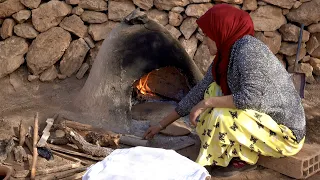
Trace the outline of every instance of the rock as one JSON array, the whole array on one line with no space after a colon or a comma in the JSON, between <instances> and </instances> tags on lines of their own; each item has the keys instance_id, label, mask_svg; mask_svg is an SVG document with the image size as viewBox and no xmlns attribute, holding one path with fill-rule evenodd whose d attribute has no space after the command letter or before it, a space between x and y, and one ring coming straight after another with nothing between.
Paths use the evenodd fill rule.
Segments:
<instances>
[{"instance_id":1,"label":"rock","mask_svg":"<svg viewBox=\"0 0 320 180\"><path fill-rule=\"evenodd\" d=\"M320 76L320 64L316 65L318 66L313 67L313 73L318 76Z\"/></svg>"},{"instance_id":2,"label":"rock","mask_svg":"<svg viewBox=\"0 0 320 180\"><path fill-rule=\"evenodd\" d=\"M198 67L202 73L203 74L205 74L207 72L208 68L212 62L213 61L213 57L210 54L208 47L203 43L201 43L197 50L195 55L194 57L194 61L195 63Z\"/></svg>"},{"instance_id":3,"label":"rock","mask_svg":"<svg viewBox=\"0 0 320 180\"><path fill-rule=\"evenodd\" d=\"M243 2L243 0L213 0L216 2L224 2L230 4L242 4Z\"/></svg>"},{"instance_id":4,"label":"rock","mask_svg":"<svg viewBox=\"0 0 320 180\"><path fill-rule=\"evenodd\" d=\"M188 5L185 12L187 16L195 17L199 18L201 16L206 12L212 7L213 7L213 4L209 3L204 3L206 4L192 4Z\"/></svg>"},{"instance_id":5,"label":"rock","mask_svg":"<svg viewBox=\"0 0 320 180\"><path fill-rule=\"evenodd\" d=\"M287 15L290 11L289 9L283 9L282 12L283 15Z\"/></svg>"},{"instance_id":6,"label":"rock","mask_svg":"<svg viewBox=\"0 0 320 180\"><path fill-rule=\"evenodd\" d=\"M80 2L80 0L65 0L67 4L74 5L78 5Z\"/></svg>"},{"instance_id":7,"label":"rock","mask_svg":"<svg viewBox=\"0 0 320 180\"><path fill-rule=\"evenodd\" d=\"M80 16L84 11L85 10L80 7L78 5L76 8L75 6L72 10L72 14L74 14Z\"/></svg>"},{"instance_id":8,"label":"rock","mask_svg":"<svg viewBox=\"0 0 320 180\"><path fill-rule=\"evenodd\" d=\"M8 17L17 12L24 9L23 3L22 5L20 2L20 0L7 0L4 2L0 3L0 18L3 18Z\"/></svg>"},{"instance_id":9,"label":"rock","mask_svg":"<svg viewBox=\"0 0 320 180\"><path fill-rule=\"evenodd\" d=\"M132 118L136 120L151 120L150 125L156 125L159 121L159 119L164 119L165 115L173 111L175 107L175 106L172 105L168 103L158 102L146 102L148 103L144 103L136 105L132 107ZM179 118L178 120L171 124L164 130L160 131L162 133L173 136L180 136L189 134L191 132L190 128L187 127L182 118Z\"/></svg>"},{"instance_id":10,"label":"rock","mask_svg":"<svg viewBox=\"0 0 320 180\"><path fill-rule=\"evenodd\" d=\"M268 5L267 3L262 1L263 0L258 0L257 3L259 6L263 6Z\"/></svg>"},{"instance_id":11,"label":"rock","mask_svg":"<svg viewBox=\"0 0 320 180\"><path fill-rule=\"evenodd\" d=\"M83 63L76 75L77 80L78 79L82 79L84 75L88 70L89 68L89 64L85 63Z\"/></svg>"},{"instance_id":12,"label":"rock","mask_svg":"<svg viewBox=\"0 0 320 180\"><path fill-rule=\"evenodd\" d=\"M282 13L282 9L274 6L268 5L264 6L260 6L257 10L251 12L250 15L253 21L255 31L274 31L280 28L282 25L287 23L286 19L283 15Z\"/></svg>"},{"instance_id":13,"label":"rock","mask_svg":"<svg viewBox=\"0 0 320 180\"><path fill-rule=\"evenodd\" d=\"M299 8L302 4L301 2L297 1L296 1L293 6L294 10L295 9Z\"/></svg>"},{"instance_id":14,"label":"rock","mask_svg":"<svg viewBox=\"0 0 320 180\"><path fill-rule=\"evenodd\" d=\"M298 45L299 44L295 43L282 42L281 45L279 53L280 51L280 53L288 56L292 56L296 54ZM301 44L301 48L305 48L307 46L304 44L305 43Z\"/></svg>"},{"instance_id":15,"label":"rock","mask_svg":"<svg viewBox=\"0 0 320 180\"><path fill-rule=\"evenodd\" d=\"M100 41L96 43L94 48L90 49L89 54L87 60L87 62L90 64L88 65L93 65L93 63L98 53L100 48L102 45L103 41Z\"/></svg>"},{"instance_id":16,"label":"rock","mask_svg":"<svg viewBox=\"0 0 320 180\"><path fill-rule=\"evenodd\" d=\"M310 57L310 62L309 62L312 67L316 67L316 66L320 65L320 59L312 57Z\"/></svg>"},{"instance_id":17,"label":"rock","mask_svg":"<svg viewBox=\"0 0 320 180\"><path fill-rule=\"evenodd\" d=\"M203 42L204 38L203 34L202 36L199 32L196 33L196 37L199 41Z\"/></svg>"},{"instance_id":18,"label":"rock","mask_svg":"<svg viewBox=\"0 0 320 180\"><path fill-rule=\"evenodd\" d=\"M35 40L33 40L26 57L27 61L27 64L30 70L34 75L38 75L39 74L56 63L62 56L69 45L71 40L71 36L69 32L66 31L60 27L53 27L47 31L42 33L37 36Z\"/></svg>"},{"instance_id":19,"label":"rock","mask_svg":"<svg viewBox=\"0 0 320 180\"><path fill-rule=\"evenodd\" d=\"M320 23L316 23L318 24L313 24L309 26L308 27L308 31L311 33L316 33L320 32Z\"/></svg>"},{"instance_id":20,"label":"rock","mask_svg":"<svg viewBox=\"0 0 320 180\"><path fill-rule=\"evenodd\" d=\"M286 56L286 59L289 65L294 65L296 59L296 55L292 55L294 56ZM301 61L306 55L306 48L301 48L300 51L298 59L298 61Z\"/></svg>"},{"instance_id":21,"label":"rock","mask_svg":"<svg viewBox=\"0 0 320 180\"><path fill-rule=\"evenodd\" d=\"M285 41L295 42L299 42L298 41L300 34L300 28L297 26L290 23L286 24L284 24L279 30L282 35L282 39ZM302 41L303 42L307 42L309 39L310 33L307 31L303 30Z\"/></svg>"},{"instance_id":22,"label":"rock","mask_svg":"<svg viewBox=\"0 0 320 180\"><path fill-rule=\"evenodd\" d=\"M315 35L312 35L306 45L307 45L307 52L310 54L312 54L314 50L318 48L320 44L320 43Z\"/></svg>"},{"instance_id":23,"label":"rock","mask_svg":"<svg viewBox=\"0 0 320 180\"><path fill-rule=\"evenodd\" d=\"M79 7L82 7L80 8L96 11L104 11L108 9L108 6L106 1L104 0L80 0Z\"/></svg>"},{"instance_id":24,"label":"rock","mask_svg":"<svg viewBox=\"0 0 320 180\"><path fill-rule=\"evenodd\" d=\"M105 39L109 34L112 30L118 23L112 21L108 21L108 22L100 24L90 24L88 30L88 32L95 41L99 41Z\"/></svg>"},{"instance_id":25,"label":"rock","mask_svg":"<svg viewBox=\"0 0 320 180\"><path fill-rule=\"evenodd\" d=\"M279 52L281 44L281 37L280 33L279 33L276 31L274 31L272 37L267 37L261 32L257 32L255 33L255 37L265 43L269 48L272 52L273 54L277 54Z\"/></svg>"},{"instance_id":26,"label":"rock","mask_svg":"<svg viewBox=\"0 0 320 180\"><path fill-rule=\"evenodd\" d=\"M189 0L191 4L192 3L204 3L211 2L211 0Z\"/></svg>"},{"instance_id":27,"label":"rock","mask_svg":"<svg viewBox=\"0 0 320 180\"><path fill-rule=\"evenodd\" d=\"M2 39L5 39L12 36L13 34L13 29L15 25L15 21L13 19L9 18L5 19L2 25L1 30L1 35Z\"/></svg>"},{"instance_id":28,"label":"rock","mask_svg":"<svg viewBox=\"0 0 320 180\"><path fill-rule=\"evenodd\" d=\"M12 15L12 16L18 23L22 23L30 18L31 14L31 11L29 10L22 10L18 12Z\"/></svg>"},{"instance_id":29,"label":"rock","mask_svg":"<svg viewBox=\"0 0 320 180\"><path fill-rule=\"evenodd\" d=\"M86 36L82 39L84 39L90 48L94 48L95 46L93 39L89 36Z\"/></svg>"},{"instance_id":30,"label":"rock","mask_svg":"<svg viewBox=\"0 0 320 180\"><path fill-rule=\"evenodd\" d=\"M152 8L153 4L153 0L133 0L133 3L139 7L144 10L148 10Z\"/></svg>"},{"instance_id":31,"label":"rock","mask_svg":"<svg viewBox=\"0 0 320 180\"><path fill-rule=\"evenodd\" d=\"M25 6L31 9L33 9L38 8L39 4L40 6L41 0L20 0L21 3Z\"/></svg>"},{"instance_id":32,"label":"rock","mask_svg":"<svg viewBox=\"0 0 320 180\"><path fill-rule=\"evenodd\" d=\"M292 8L296 1L297 0L261 0L263 1L270 4L283 8L290 9Z\"/></svg>"},{"instance_id":33,"label":"rock","mask_svg":"<svg viewBox=\"0 0 320 180\"><path fill-rule=\"evenodd\" d=\"M146 13L149 18L155 21L164 26L168 24L169 20L168 14L164 11L161 11L156 9L152 9L150 10Z\"/></svg>"},{"instance_id":34,"label":"rock","mask_svg":"<svg viewBox=\"0 0 320 180\"><path fill-rule=\"evenodd\" d=\"M61 130L60 131L59 129L55 131L55 137L60 138L65 137L66 133L65 135L65 131Z\"/></svg>"},{"instance_id":35,"label":"rock","mask_svg":"<svg viewBox=\"0 0 320 180\"><path fill-rule=\"evenodd\" d=\"M170 10L173 12L177 13L181 13L185 11L186 10L182 7L181 7L177 6L179 7L174 7Z\"/></svg>"},{"instance_id":36,"label":"rock","mask_svg":"<svg viewBox=\"0 0 320 180\"><path fill-rule=\"evenodd\" d=\"M86 55L90 48L84 40L85 39L80 38L80 39L72 41L70 45L64 54L61 61L60 62L60 70L61 74L67 75L69 77L78 71L82 64Z\"/></svg>"},{"instance_id":37,"label":"rock","mask_svg":"<svg viewBox=\"0 0 320 180\"><path fill-rule=\"evenodd\" d=\"M86 22L91 23L103 23L107 21L108 21L108 16L104 13L92 11L84 11L81 16L81 19Z\"/></svg>"},{"instance_id":38,"label":"rock","mask_svg":"<svg viewBox=\"0 0 320 180\"><path fill-rule=\"evenodd\" d=\"M31 23L21 23L23 24L19 24L15 26L14 27L14 33L18 36L28 39L32 39L36 38L36 37L39 33L36 31Z\"/></svg>"},{"instance_id":39,"label":"rock","mask_svg":"<svg viewBox=\"0 0 320 180\"><path fill-rule=\"evenodd\" d=\"M320 45L318 48L314 50L311 54L311 56L318 58L320 58Z\"/></svg>"},{"instance_id":40,"label":"rock","mask_svg":"<svg viewBox=\"0 0 320 180\"><path fill-rule=\"evenodd\" d=\"M243 1L243 5L242 9L244 10L248 10L253 11L257 9L258 7L257 0L245 0Z\"/></svg>"},{"instance_id":41,"label":"rock","mask_svg":"<svg viewBox=\"0 0 320 180\"><path fill-rule=\"evenodd\" d=\"M63 80L67 78L67 76L62 74L59 74L57 75L58 79Z\"/></svg>"},{"instance_id":42,"label":"rock","mask_svg":"<svg viewBox=\"0 0 320 180\"><path fill-rule=\"evenodd\" d=\"M311 57L312 56L308 55L304 57L303 56L302 62L305 62L303 63L308 62L309 62Z\"/></svg>"},{"instance_id":43,"label":"rock","mask_svg":"<svg viewBox=\"0 0 320 180\"><path fill-rule=\"evenodd\" d=\"M28 75L28 81L32 82L38 80L39 78L39 76L37 75Z\"/></svg>"},{"instance_id":44,"label":"rock","mask_svg":"<svg viewBox=\"0 0 320 180\"><path fill-rule=\"evenodd\" d=\"M109 5L108 16L110 20L119 21L121 21L127 16L134 10L135 10L135 6L132 1L123 1L119 2L115 1L109 1Z\"/></svg>"},{"instance_id":45,"label":"rock","mask_svg":"<svg viewBox=\"0 0 320 180\"><path fill-rule=\"evenodd\" d=\"M275 37L275 33L276 35L275 31L267 31L263 32L264 36L269 37Z\"/></svg>"},{"instance_id":46,"label":"rock","mask_svg":"<svg viewBox=\"0 0 320 180\"><path fill-rule=\"evenodd\" d=\"M48 69L43 72L40 77L40 80L44 82L48 81L52 81L56 78L57 78L58 71L57 70L54 65L52 66Z\"/></svg>"},{"instance_id":47,"label":"rock","mask_svg":"<svg viewBox=\"0 0 320 180\"><path fill-rule=\"evenodd\" d=\"M183 7L189 4L189 0L154 0L154 4L157 9L162 10L169 10L176 6L180 6Z\"/></svg>"},{"instance_id":48,"label":"rock","mask_svg":"<svg viewBox=\"0 0 320 180\"><path fill-rule=\"evenodd\" d=\"M20 67L20 65L24 63L24 56L28 51L28 44L24 38L13 36L3 41L0 41L0 50L1 54L0 59L0 78L1 78L13 72Z\"/></svg>"},{"instance_id":49,"label":"rock","mask_svg":"<svg viewBox=\"0 0 320 180\"><path fill-rule=\"evenodd\" d=\"M189 38L191 39L186 39L183 37L179 38L179 40L181 44L184 48L192 60L194 56L197 49L198 40L195 35L194 35Z\"/></svg>"},{"instance_id":50,"label":"rock","mask_svg":"<svg viewBox=\"0 0 320 180\"><path fill-rule=\"evenodd\" d=\"M197 19L192 17L189 17L185 19L180 27L180 31L181 31L185 38L185 39L189 39L193 33L194 33L198 26L196 22Z\"/></svg>"},{"instance_id":51,"label":"rock","mask_svg":"<svg viewBox=\"0 0 320 180\"><path fill-rule=\"evenodd\" d=\"M183 20L182 14L181 16L179 13L178 13L170 11L169 14L169 24L173 26L180 26Z\"/></svg>"},{"instance_id":52,"label":"rock","mask_svg":"<svg viewBox=\"0 0 320 180\"><path fill-rule=\"evenodd\" d=\"M302 24L302 23L306 26L307 26L313 23L317 23L319 21L320 17L320 0L312 0L314 1L307 2L302 4L299 8L295 9L293 9L285 16L287 17L289 21L296 22L300 24Z\"/></svg>"},{"instance_id":53,"label":"rock","mask_svg":"<svg viewBox=\"0 0 320 180\"><path fill-rule=\"evenodd\" d=\"M199 26L198 28L198 32L203 36L204 36L204 34L201 28Z\"/></svg>"},{"instance_id":54,"label":"rock","mask_svg":"<svg viewBox=\"0 0 320 180\"><path fill-rule=\"evenodd\" d=\"M32 10L32 22L34 26L37 31L42 32L46 31L52 27L56 26L61 22L64 17L65 16L71 13L72 7L69 5L61 1L50 1L47 3L41 4L39 8Z\"/></svg>"},{"instance_id":55,"label":"rock","mask_svg":"<svg viewBox=\"0 0 320 180\"><path fill-rule=\"evenodd\" d=\"M86 25L84 25L84 23L81 19L81 18L76 15L71 15L73 16L65 17L60 24L60 28L61 27L66 30L70 32L71 32L79 37L84 37L87 33L87 29L88 29Z\"/></svg>"},{"instance_id":56,"label":"rock","mask_svg":"<svg viewBox=\"0 0 320 180\"><path fill-rule=\"evenodd\" d=\"M175 39L177 39L181 36L181 32L173 26L169 24L165 26L165 27Z\"/></svg>"}]
</instances>

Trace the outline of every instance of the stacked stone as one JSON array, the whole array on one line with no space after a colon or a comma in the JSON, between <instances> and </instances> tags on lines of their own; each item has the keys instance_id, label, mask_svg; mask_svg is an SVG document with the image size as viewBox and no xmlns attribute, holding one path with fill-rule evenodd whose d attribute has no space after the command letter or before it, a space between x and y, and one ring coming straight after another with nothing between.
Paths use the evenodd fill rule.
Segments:
<instances>
[{"instance_id":1,"label":"stacked stone","mask_svg":"<svg viewBox=\"0 0 320 180\"><path fill-rule=\"evenodd\" d=\"M204 74L212 60L207 47L203 42L203 34L196 24L196 20L215 4L228 3L236 7L247 11L253 19L257 38L266 43L272 52L292 71L296 55L300 24L307 26L303 32L302 45L300 50L298 71L306 74L308 83L314 82L314 75L320 75L320 0L186 0L67 0L63 1L53 0L49 1L39 0L0 0L0 22L1 26L0 33L1 38L0 45L0 78L10 74L26 62L30 73L29 80L51 81L57 78L62 79L75 75L80 80L91 66L104 40L115 26L126 16L137 8L146 12L148 16L164 26L182 45Z\"/></svg>"}]
</instances>

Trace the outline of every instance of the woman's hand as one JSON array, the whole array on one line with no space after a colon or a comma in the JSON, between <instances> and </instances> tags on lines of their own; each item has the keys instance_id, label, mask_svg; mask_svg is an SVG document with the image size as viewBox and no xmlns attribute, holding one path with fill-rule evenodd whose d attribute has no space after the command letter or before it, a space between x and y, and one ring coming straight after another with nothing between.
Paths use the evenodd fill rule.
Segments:
<instances>
[{"instance_id":1,"label":"woman's hand","mask_svg":"<svg viewBox=\"0 0 320 180\"><path fill-rule=\"evenodd\" d=\"M161 127L158 125L154 125L156 126L151 126L145 133L143 137L145 139L149 140L153 138L154 136L155 135L161 131Z\"/></svg>"},{"instance_id":2,"label":"woman's hand","mask_svg":"<svg viewBox=\"0 0 320 180\"><path fill-rule=\"evenodd\" d=\"M200 101L196 106L194 106L190 112L189 118L190 116L190 121L195 127L197 123L196 122L196 118L203 112L208 108L206 100L204 100Z\"/></svg>"}]
</instances>

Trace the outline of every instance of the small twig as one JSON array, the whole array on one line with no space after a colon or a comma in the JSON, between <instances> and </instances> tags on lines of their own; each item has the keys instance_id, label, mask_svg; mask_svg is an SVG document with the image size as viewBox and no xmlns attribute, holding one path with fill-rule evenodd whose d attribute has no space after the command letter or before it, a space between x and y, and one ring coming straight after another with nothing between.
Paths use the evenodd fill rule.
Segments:
<instances>
[{"instance_id":1,"label":"small twig","mask_svg":"<svg viewBox=\"0 0 320 180\"><path fill-rule=\"evenodd\" d=\"M38 157L37 148L38 132L38 118L39 116L37 111L34 121L34 125L33 142L33 156L31 172L31 178L32 180L35 179L36 171L37 155Z\"/></svg>"}]
</instances>

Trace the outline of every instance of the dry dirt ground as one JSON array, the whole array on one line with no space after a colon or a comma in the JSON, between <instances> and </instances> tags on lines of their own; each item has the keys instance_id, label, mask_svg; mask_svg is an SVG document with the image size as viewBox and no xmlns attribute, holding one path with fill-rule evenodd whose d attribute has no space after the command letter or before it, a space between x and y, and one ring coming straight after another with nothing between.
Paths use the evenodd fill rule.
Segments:
<instances>
[{"instance_id":1,"label":"dry dirt ground","mask_svg":"<svg viewBox=\"0 0 320 180\"><path fill-rule=\"evenodd\" d=\"M51 117L58 112L67 116L72 117L70 119L96 126L104 127L108 129L108 122L106 118L93 119L83 114L76 113L71 107L72 101L85 83L85 79L79 80L74 77L69 78L65 80L59 80L49 83L43 83L38 81L30 82L27 79L27 72L25 67L22 67L11 75L4 78L0 79L0 139L3 139L17 133L17 128L20 121L23 120L27 124L32 125L35 113L39 112L40 127L43 127L46 118ZM315 142L320 144L320 91L320 80L318 77L317 83L312 85L307 85L303 102L305 107L307 119L307 142ZM223 178L228 180L243 179L291 179L274 171L260 167L257 170L241 174L240 176L229 178ZM199 147L199 143L193 146L179 151L182 154L194 160L196 158ZM320 179L320 173L319 173L311 178L309 179L313 180ZM114 127L110 129L121 133L121 127Z\"/></svg>"}]
</instances>

